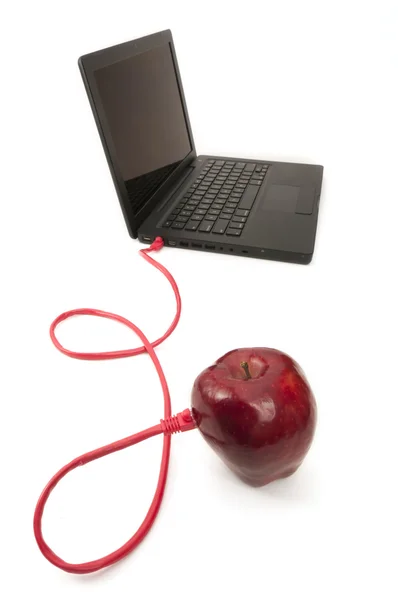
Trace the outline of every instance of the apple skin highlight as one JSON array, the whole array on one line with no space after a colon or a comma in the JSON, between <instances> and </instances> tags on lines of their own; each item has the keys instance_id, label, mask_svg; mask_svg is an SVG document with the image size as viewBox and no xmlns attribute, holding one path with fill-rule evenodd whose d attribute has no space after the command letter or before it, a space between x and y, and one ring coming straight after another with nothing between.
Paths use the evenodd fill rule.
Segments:
<instances>
[{"instance_id":1,"label":"apple skin highlight","mask_svg":"<svg viewBox=\"0 0 398 600\"><path fill-rule=\"evenodd\" d=\"M258 487L293 474L298 468L309 450L314 436L317 415L316 402L306 377L297 363L289 356L275 349L263 348L241 348L227 353L199 375L195 381L192 392L192 413L202 435L229 468L246 483Z\"/></svg>"}]
</instances>

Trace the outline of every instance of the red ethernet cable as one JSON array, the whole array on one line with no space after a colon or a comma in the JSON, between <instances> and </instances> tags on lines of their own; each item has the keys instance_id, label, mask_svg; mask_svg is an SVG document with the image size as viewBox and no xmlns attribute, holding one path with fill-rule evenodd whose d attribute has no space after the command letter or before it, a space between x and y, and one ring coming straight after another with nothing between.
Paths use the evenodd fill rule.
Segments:
<instances>
[{"instance_id":1,"label":"red ethernet cable","mask_svg":"<svg viewBox=\"0 0 398 600\"><path fill-rule=\"evenodd\" d=\"M34 515L34 534L40 550L46 559L62 570L76 574L87 574L109 566L125 557L134 550L147 534L152 526L159 510L163 498L168 471L170 452L171 434L190 430L196 427L189 408L172 417L170 396L165 376L154 349L169 337L178 324L181 313L181 300L177 284L168 270L149 255L150 252L159 251L164 245L162 238L157 237L150 247L140 250L140 254L166 277L172 286L176 300L176 314L170 326L163 336L151 343L140 329L130 321L119 315L94 309L77 309L65 312L55 319L50 328L51 339L58 350L70 357L85 360L107 360L134 356L147 352L155 367L161 383L164 399L164 417L159 424L140 432L77 457L57 472L46 485L37 503ZM164 434L160 471L157 485L151 505L142 523L136 532L125 544L115 551L99 559L84 563L76 564L66 562L54 553L44 540L42 532L42 518L45 505L53 489L65 475L74 469L104 456L124 449L159 434ZM86 315L107 318L124 324L136 333L144 345L138 348L118 351L89 353L85 352L74 352L63 347L55 336L55 330L58 324L75 315Z\"/></svg>"}]
</instances>

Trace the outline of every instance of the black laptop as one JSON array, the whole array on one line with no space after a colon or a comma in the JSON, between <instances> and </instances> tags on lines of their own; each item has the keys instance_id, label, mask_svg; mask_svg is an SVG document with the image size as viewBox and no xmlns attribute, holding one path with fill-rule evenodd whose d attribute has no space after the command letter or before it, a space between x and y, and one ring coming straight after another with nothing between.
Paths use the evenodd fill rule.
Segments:
<instances>
[{"instance_id":1,"label":"black laptop","mask_svg":"<svg viewBox=\"0 0 398 600\"><path fill-rule=\"evenodd\" d=\"M149 244L160 235L168 246L309 264L313 256L323 171L322 166L215 156L197 156L187 110L171 32L164 31L83 56L79 60L79 65L130 236Z\"/></svg>"}]
</instances>

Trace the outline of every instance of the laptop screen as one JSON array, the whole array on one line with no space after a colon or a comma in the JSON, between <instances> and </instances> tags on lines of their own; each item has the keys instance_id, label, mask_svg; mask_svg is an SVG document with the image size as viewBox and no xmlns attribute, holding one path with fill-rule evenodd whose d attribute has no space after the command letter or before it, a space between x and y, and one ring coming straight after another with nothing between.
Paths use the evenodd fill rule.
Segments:
<instances>
[{"instance_id":1,"label":"laptop screen","mask_svg":"<svg viewBox=\"0 0 398 600\"><path fill-rule=\"evenodd\" d=\"M166 44L107 66L95 71L94 75L115 150L119 169L125 182L133 209L135 213L140 209L180 163L192 150L175 70L170 45Z\"/></svg>"}]
</instances>

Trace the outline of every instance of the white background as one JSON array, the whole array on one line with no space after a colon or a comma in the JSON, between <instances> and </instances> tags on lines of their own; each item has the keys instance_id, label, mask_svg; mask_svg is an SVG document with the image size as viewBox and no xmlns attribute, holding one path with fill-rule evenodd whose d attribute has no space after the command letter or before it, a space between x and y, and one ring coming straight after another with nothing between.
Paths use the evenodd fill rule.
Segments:
<instances>
[{"instance_id":1,"label":"white background","mask_svg":"<svg viewBox=\"0 0 398 600\"><path fill-rule=\"evenodd\" d=\"M397 3L386 1L214 2L96 2L11 2L2 4L1 27L1 345L1 563L0 594L1 598L113 599L158 597L306 599L397 598L396 562L397 518L397 241L398 220L397 167ZM163 412L158 380L148 357L101 363L74 361L56 352L49 339L48 326L58 312L85 305L118 312L136 322L152 340L168 328L175 304L167 282L138 256L139 244L128 237L77 66L77 56L166 28L172 28L197 148L200 153L321 163L325 167L316 250L312 265L302 266L164 248L159 257L180 284L184 312L176 333L157 351L169 382L175 412L189 406L191 386L197 374L225 352L239 346L271 346L288 352L304 367L319 404L317 438L302 468L291 478L254 491L233 478L195 431L174 437L168 486L161 512L148 538L129 558L106 572L80 577L60 572L42 558L33 539L32 518L36 500L48 478L75 455L157 423ZM162 440L157 438L72 473L55 491L45 513L44 530L47 541L64 559L77 562L97 558L121 545L140 524L155 488ZM81 318L59 327L61 341L76 350L114 349L138 344L133 334L114 324Z\"/></svg>"}]
</instances>

